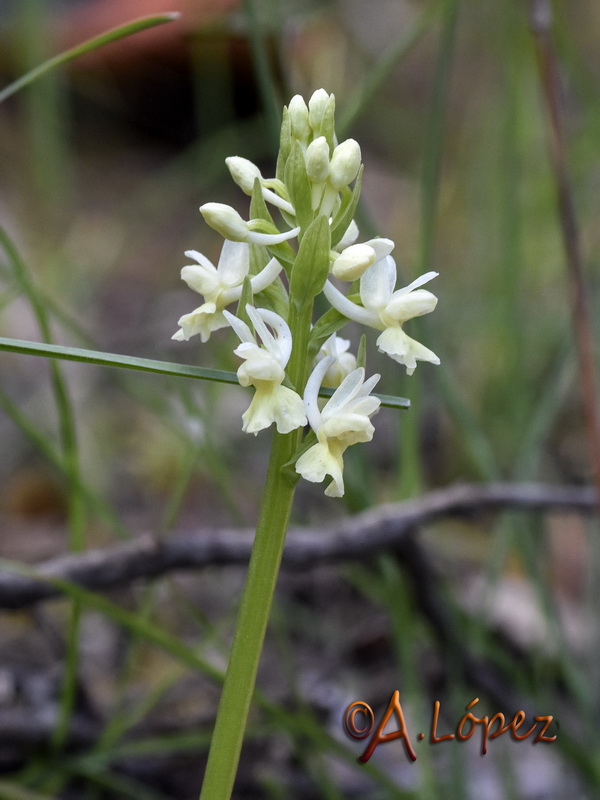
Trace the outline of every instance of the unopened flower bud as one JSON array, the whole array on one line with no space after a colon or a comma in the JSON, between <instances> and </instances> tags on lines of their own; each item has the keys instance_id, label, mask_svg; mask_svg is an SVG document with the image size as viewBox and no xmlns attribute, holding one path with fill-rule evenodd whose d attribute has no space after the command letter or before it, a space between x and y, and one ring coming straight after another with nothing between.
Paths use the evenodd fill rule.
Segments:
<instances>
[{"instance_id":1,"label":"unopened flower bud","mask_svg":"<svg viewBox=\"0 0 600 800\"><path fill-rule=\"evenodd\" d=\"M231 241L247 241L249 234L249 230L247 224L235 209L228 205L213 202L209 202L200 207L200 211L208 224L225 238Z\"/></svg>"},{"instance_id":2,"label":"unopened flower bud","mask_svg":"<svg viewBox=\"0 0 600 800\"><path fill-rule=\"evenodd\" d=\"M309 113L309 120L310 126L315 133L320 133L320 131L325 111L330 99L330 95L323 89L319 89L313 93L309 101L308 107Z\"/></svg>"},{"instance_id":3,"label":"unopened flower bud","mask_svg":"<svg viewBox=\"0 0 600 800\"><path fill-rule=\"evenodd\" d=\"M288 109L292 132L293 136L303 142L307 141L310 135L309 120L309 112L305 102L301 95L294 95L290 101Z\"/></svg>"},{"instance_id":4,"label":"unopened flower bud","mask_svg":"<svg viewBox=\"0 0 600 800\"><path fill-rule=\"evenodd\" d=\"M329 161L329 147L324 136L320 136L309 144L306 153L306 171L309 179L314 183L319 184L323 182L327 179L330 170Z\"/></svg>"},{"instance_id":5,"label":"unopened flower bud","mask_svg":"<svg viewBox=\"0 0 600 800\"><path fill-rule=\"evenodd\" d=\"M329 181L332 187L338 191L342 189L350 183L356 178L361 162L361 154L360 147L356 141L352 139L347 139L335 148L330 163L330 172Z\"/></svg>"},{"instance_id":6,"label":"unopened flower bud","mask_svg":"<svg viewBox=\"0 0 600 800\"><path fill-rule=\"evenodd\" d=\"M367 244L356 244L348 247L337 257L333 264L332 271L334 276L345 281L354 281L361 277L364 273L376 260L376 253L373 247Z\"/></svg>"},{"instance_id":7,"label":"unopened flower bud","mask_svg":"<svg viewBox=\"0 0 600 800\"><path fill-rule=\"evenodd\" d=\"M252 195L255 178L262 180L262 175L258 167L252 162L242 157L234 156L224 159L229 170L233 180L242 190L246 195Z\"/></svg>"}]
</instances>

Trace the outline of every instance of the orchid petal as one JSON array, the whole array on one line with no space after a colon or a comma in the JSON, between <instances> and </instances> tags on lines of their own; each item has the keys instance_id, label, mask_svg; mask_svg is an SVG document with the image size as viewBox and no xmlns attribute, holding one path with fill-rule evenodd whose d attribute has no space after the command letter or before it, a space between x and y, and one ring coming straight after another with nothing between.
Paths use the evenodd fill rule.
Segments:
<instances>
[{"instance_id":1,"label":"orchid petal","mask_svg":"<svg viewBox=\"0 0 600 800\"><path fill-rule=\"evenodd\" d=\"M318 394L324 377L328 369L334 362L333 357L326 357L317 363L310 375L307 381L304 392L304 402L309 424L316 433L321 423L321 413L318 406Z\"/></svg>"},{"instance_id":2,"label":"orchid petal","mask_svg":"<svg viewBox=\"0 0 600 800\"><path fill-rule=\"evenodd\" d=\"M227 287L232 287L240 285L248 273L250 264L250 251L247 243L234 241L225 240L223 246L217 269L221 285Z\"/></svg>"},{"instance_id":3,"label":"orchid petal","mask_svg":"<svg viewBox=\"0 0 600 800\"><path fill-rule=\"evenodd\" d=\"M334 416L337 411L353 399L359 391L363 383L365 373L364 368L361 367L356 369L346 377L339 387L334 393L323 409L322 415L324 419Z\"/></svg>"},{"instance_id":4,"label":"orchid petal","mask_svg":"<svg viewBox=\"0 0 600 800\"><path fill-rule=\"evenodd\" d=\"M379 319L377 315L351 301L346 297L328 280L323 287L323 292L330 303L334 308L349 319L357 322L369 325L373 327L381 327Z\"/></svg>"},{"instance_id":5,"label":"orchid petal","mask_svg":"<svg viewBox=\"0 0 600 800\"><path fill-rule=\"evenodd\" d=\"M254 327L256 332L260 338L267 351L279 362L281 362L281 354L277 340L265 324L261 312L267 309L256 309L252 306L248 304L246 310Z\"/></svg>"},{"instance_id":6,"label":"orchid petal","mask_svg":"<svg viewBox=\"0 0 600 800\"><path fill-rule=\"evenodd\" d=\"M396 291L395 294L405 294L412 291L417 288L432 280L440 274L434 271L430 271L422 275L415 280L407 286Z\"/></svg>"},{"instance_id":7,"label":"orchid petal","mask_svg":"<svg viewBox=\"0 0 600 800\"><path fill-rule=\"evenodd\" d=\"M273 245L295 238L300 232L301 228L298 226L288 231L276 234L271 234L249 231L244 240L249 243L252 243L260 245Z\"/></svg>"},{"instance_id":8,"label":"orchid petal","mask_svg":"<svg viewBox=\"0 0 600 800\"><path fill-rule=\"evenodd\" d=\"M226 319L237 335L242 342L247 342L255 344L255 339L249 327L245 322L224 309L223 314Z\"/></svg>"},{"instance_id":9,"label":"orchid petal","mask_svg":"<svg viewBox=\"0 0 600 800\"><path fill-rule=\"evenodd\" d=\"M257 294L266 288L272 283L282 270L282 265L276 258L272 258L262 270L256 275L251 278L251 286L253 293Z\"/></svg>"},{"instance_id":10,"label":"orchid petal","mask_svg":"<svg viewBox=\"0 0 600 800\"><path fill-rule=\"evenodd\" d=\"M427 290L418 289L409 293L395 292L384 310L379 313L383 322L398 322L402 323L413 318L427 314L434 310L437 304L437 297Z\"/></svg>"},{"instance_id":11,"label":"orchid petal","mask_svg":"<svg viewBox=\"0 0 600 800\"><path fill-rule=\"evenodd\" d=\"M387 256L372 265L363 275L360 281L360 294L362 302L365 308L376 313L386 306L392 295L396 280L396 268L394 260L391 256Z\"/></svg>"}]
</instances>

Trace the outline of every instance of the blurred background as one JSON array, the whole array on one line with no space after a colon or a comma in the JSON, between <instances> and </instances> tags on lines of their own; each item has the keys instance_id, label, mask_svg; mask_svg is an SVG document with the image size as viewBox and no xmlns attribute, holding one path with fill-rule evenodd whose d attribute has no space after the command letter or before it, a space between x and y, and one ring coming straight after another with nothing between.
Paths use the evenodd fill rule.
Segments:
<instances>
[{"instance_id":1,"label":"blurred background","mask_svg":"<svg viewBox=\"0 0 600 800\"><path fill-rule=\"evenodd\" d=\"M539 75L524 3L465 0L163 0L0 0L0 86L64 49L138 17L177 9L181 18L89 53L32 84L0 106L0 335L126 354L235 370L231 335L173 343L178 318L198 304L178 274L192 248L217 261L222 240L203 223L197 207L208 201L230 203L246 217L249 200L232 184L223 159L243 155L274 175L280 108L293 96L323 87L336 95L338 136L360 141L365 169L358 223L363 240L377 234L393 238L399 271L406 283L429 269L441 273L431 286L440 303L429 319L407 323L407 331L441 356L440 368L423 363L411 378L369 346L368 370L382 372L381 392L410 398L411 411L381 410L373 443L348 451L344 500L326 499L322 487L300 483L294 523L318 527L384 502L416 498L453 483L532 482L577 486L590 484L591 472L570 322L569 297ZM278 711L253 716L235 796L241 798L516 798L594 798L600 790L598 738L599 664L597 527L576 512L507 513L460 515L422 527L407 550L381 553L359 565L343 564L283 575L259 683ZM224 667L244 569L216 567L135 584L107 596L131 616L118 620L88 604L58 599L0 616L0 789L1 798L179 798L196 798L219 693L211 678L145 640L144 625L160 626L206 662ZM0 556L33 564L67 552L112 545L147 532L157 537L255 524L270 436L246 437L239 419L249 396L240 388L44 360L4 353L0 358ZM592 308L597 309L600 165L599 6L590 0L554 3L554 32L565 104L571 170ZM442 700L444 733L454 728L476 695L483 713L527 711L559 717L559 739L550 745L495 739L481 758L480 739L422 748L410 764L399 741L380 746L369 765L355 763L362 747L342 734L342 710L362 698L381 714L396 687L415 732L428 725L434 698ZM342 333L358 344L351 325Z\"/></svg>"}]
</instances>

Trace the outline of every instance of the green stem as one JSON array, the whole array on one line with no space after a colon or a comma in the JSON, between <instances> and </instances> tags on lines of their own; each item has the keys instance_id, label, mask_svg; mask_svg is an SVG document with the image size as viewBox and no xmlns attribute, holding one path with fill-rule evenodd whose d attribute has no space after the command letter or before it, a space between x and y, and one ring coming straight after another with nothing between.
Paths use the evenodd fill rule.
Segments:
<instances>
[{"instance_id":1,"label":"green stem","mask_svg":"<svg viewBox=\"0 0 600 800\"><path fill-rule=\"evenodd\" d=\"M229 800L232 791L264 639L279 569L294 492L295 483L284 476L281 468L290 458L290 436L274 433L261 510L246 583L237 620L236 629L210 749L200 800Z\"/></svg>"},{"instance_id":2,"label":"green stem","mask_svg":"<svg viewBox=\"0 0 600 800\"><path fill-rule=\"evenodd\" d=\"M264 641L286 536L296 482L283 468L293 455L302 435L301 427L289 434L274 433L259 519L228 666L214 729L200 800L229 800L232 791ZM289 376L298 391L303 392L307 362L307 350L312 314L312 303L299 304L291 302L289 323L292 334L293 348L288 367Z\"/></svg>"}]
</instances>

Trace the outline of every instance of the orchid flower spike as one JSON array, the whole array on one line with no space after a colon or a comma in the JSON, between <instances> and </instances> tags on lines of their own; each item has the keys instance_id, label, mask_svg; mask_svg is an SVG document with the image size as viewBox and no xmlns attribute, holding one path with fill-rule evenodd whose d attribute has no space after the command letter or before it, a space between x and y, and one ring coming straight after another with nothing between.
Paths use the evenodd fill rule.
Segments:
<instances>
[{"instance_id":1,"label":"orchid flower spike","mask_svg":"<svg viewBox=\"0 0 600 800\"><path fill-rule=\"evenodd\" d=\"M377 374L365 381L365 372L362 367L354 370L345 378L321 411L318 404L318 395L324 376L335 360L327 356L317 364L307 382L304 397L307 417L318 441L301 456L296 463L296 471L309 482L322 482L327 474L333 479L324 492L327 496L339 497L344 495L343 468L343 454L350 445L371 440L374 430L370 417L379 410L380 400L369 395L381 376Z\"/></svg>"},{"instance_id":2,"label":"orchid flower spike","mask_svg":"<svg viewBox=\"0 0 600 800\"><path fill-rule=\"evenodd\" d=\"M338 336L334 333L325 341L316 357L316 363L327 357L333 360L323 379L323 385L334 388L339 387L346 376L356 368L357 364L356 358L352 353L348 352L351 342Z\"/></svg>"},{"instance_id":3,"label":"orchid flower spike","mask_svg":"<svg viewBox=\"0 0 600 800\"><path fill-rule=\"evenodd\" d=\"M188 340L193 335L200 334L202 342L206 342L213 331L226 327L228 324L222 312L225 307L240 298L244 280L249 271L250 261L249 244L225 240L216 269L206 256L194 250L186 251L185 255L195 260L197 264L185 266L181 271L181 276L190 288L205 296L205 302L193 311L181 317L177 323L182 327L171 337L178 341ZM275 280L282 268L277 259L272 258L261 272L251 278L251 287L254 294L263 290Z\"/></svg>"},{"instance_id":4,"label":"orchid flower spike","mask_svg":"<svg viewBox=\"0 0 600 800\"><path fill-rule=\"evenodd\" d=\"M246 222L235 209L225 204L210 202L201 206L200 210L206 222L226 239L237 242L244 242L262 245L273 245L296 237L301 230L299 226L288 231L273 233L262 232L254 228L265 227L268 223L259 219Z\"/></svg>"},{"instance_id":5,"label":"orchid flower spike","mask_svg":"<svg viewBox=\"0 0 600 800\"><path fill-rule=\"evenodd\" d=\"M418 288L438 276L437 272L427 272L405 287L394 291L397 276L395 260L389 255L375 263L365 271L361 278L360 287L361 306L348 299L327 280L324 289L324 293L331 304L341 313L349 319L365 324L382 331L377 340L378 349L387 354L394 360L406 366L407 374L411 375L416 368L418 360L439 364L440 360L432 351L410 337L403 331L402 326L407 320L432 312L437 304L437 299L431 292Z\"/></svg>"},{"instance_id":6,"label":"orchid flower spike","mask_svg":"<svg viewBox=\"0 0 600 800\"><path fill-rule=\"evenodd\" d=\"M255 330L262 342L261 347L247 324L226 310L223 314L242 342L233 352L245 361L236 372L241 386L254 386L256 391L249 407L243 415L243 432L256 434L275 422L279 433L287 433L307 423L303 400L295 391L282 385L285 375L285 368L291 355L292 345L292 336L286 321L276 313L266 309L257 309L247 304L246 309Z\"/></svg>"}]
</instances>

